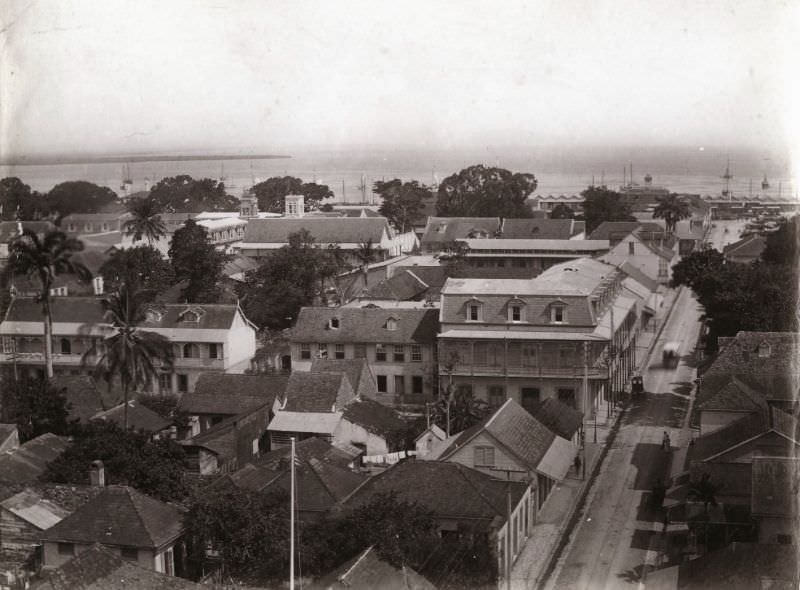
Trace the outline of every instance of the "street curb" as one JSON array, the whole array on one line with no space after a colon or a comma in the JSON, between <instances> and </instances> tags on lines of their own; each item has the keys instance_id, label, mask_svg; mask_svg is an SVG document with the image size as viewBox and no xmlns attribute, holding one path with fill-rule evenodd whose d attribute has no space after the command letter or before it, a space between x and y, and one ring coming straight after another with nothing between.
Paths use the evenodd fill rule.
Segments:
<instances>
[{"instance_id":1,"label":"street curb","mask_svg":"<svg viewBox=\"0 0 800 590\"><path fill-rule=\"evenodd\" d=\"M589 477L580 491L578 499L565 522L558 532L558 540L553 549L545 560L547 564L542 574L534 583L535 587L541 589L545 588L565 547L569 542L571 534L565 534L574 529L585 506L588 495L595 482L608 453L614 442L621 426L622 420L628 409L629 404L625 403L616 418L598 458L593 467ZM649 347L639 367L647 365L658 341L676 306L678 300L682 294L684 286L680 286L676 295Z\"/></svg>"}]
</instances>

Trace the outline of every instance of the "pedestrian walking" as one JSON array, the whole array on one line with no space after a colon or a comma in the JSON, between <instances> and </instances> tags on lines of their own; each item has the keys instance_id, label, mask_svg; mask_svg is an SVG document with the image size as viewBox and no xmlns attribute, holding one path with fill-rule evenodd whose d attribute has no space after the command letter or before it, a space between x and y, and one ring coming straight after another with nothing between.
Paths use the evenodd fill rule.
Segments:
<instances>
[{"instance_id":1,"label":"pedestrian walking","mask_svg":"<svg viewBox=\"0 0 800 590\"><path fill-rule=\"evenodd\" d=\"M662 449L666 451L667 450L669 449L669 437L668 432L664 431L662 439Z\"/></svg>"}]
</instances>

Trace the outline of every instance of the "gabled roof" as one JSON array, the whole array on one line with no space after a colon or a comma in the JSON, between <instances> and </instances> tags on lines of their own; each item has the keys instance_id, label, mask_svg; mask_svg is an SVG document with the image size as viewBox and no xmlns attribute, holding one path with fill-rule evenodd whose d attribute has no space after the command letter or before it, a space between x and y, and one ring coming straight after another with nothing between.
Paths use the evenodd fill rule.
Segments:
<instances>
[{"instance_id":1,"label":"gabled roof","mask_svg":"<svg viewBox=\"0 0 800 590\"><path fill-rule=\"evenodd\" d=\"M721 350L713 363L703 376L722 374L734 375L783 376L797 374L796 362L798 353L800 349L798 345L798 336L791 332L750 332L740 331L735 337L720 343ZM766 351L768 345L768 356L762 356Z\"/></svg>"},{"instance_id":2,"label":"gabled roof","mask_svg":"<svg viewBox=\"0 0 800 590\"><path fill-rule=\"evenodd\" d=\"M359 399L346 405L343 412L343 419L362 427L369 432L387 440L394 435L403 432L407 426L396 411L381 404L371 399Z\"/></svg>"},{"instance_id":3,"label":"gabled roof","mask_svg":"<svg viewBox=\"0 0 800 590\"><path fill-rule=\"evenodd\" d=\"M518 219L510 218L502 220L502 232L499 238L506 239L541 239L566 240L583 231L583 222L576 222L571 219L534 219L528 218Z\"/></svg>"},{"instance_id":4,"label":"gabled roof","mask_svg":"<svg viewBox=\"0 0 800 590\"><path fill-rule=\"evenodd\" d=\"M695 481L699 481L707 475L711 482L719 487L717 494L718 502L741 503L749 501L752 490L752 466L747 463L725 462L693 462L690 467L689 485Z\"/></svg>"},{"instance_id":5,"label":"gabled roof","mask_svg":"<svg viewBox=\"0 0 800 590\"><path fill-rule=\"evenodd\" d=\"M70 445L69 439L49 433L45 433L23 444L18 448L0 455L0 480L11 482L23 482L36 481L45 470L48 463L60 456Z\"/></svg>"},{"instance_id":6,"label":"gabled roof","mask_svg":"<svg viewBox=\"0 0 800 590\"><path fill-rule=\"evenodd\" d=\"M43 573L42 578L32 584L30 590L213 590L220 587L194 583L185 579L160 573L122 558L120 554L97 544L82 552L57 568Z\"/></svg>"},{"instance_id":7,"label":"gabled roof","mask_svg":"<svg viewBox=\"0 0 800 590\"><path fill-rule=\"evenodd\" d=\"M290 339L294 342L346 343L366 343L407 344L411 343L434 344L437 335L439 310L427 308L417 309L348 308L306 307L301 310L295 325L290 332ZM396 330L387 329L387 321L392 318L396 320ZM339 327L334 329L329 327L331 318L339 318Z\"/></svg>"},{"instance_id":8,"label":"gabled roof","mask_svg":"<svg viewBox=\"0 0 800 590\"><path fill-rule=\"evenodd\" d=\"M397 568L393 566L379 557L373 546L369 548L323 577L311 586L316 590L436 590L435 586L411 568L404 566Z\"/></svg>"},{"instance_id":9,"label":"gabled roof","mask_svg":"<svg viewBox=\"0 0 800 590\"><path fill-rule=\"evenodd\" d=\"M753 457L752 470L752 484L751 507L753 515L792 518L797 516L797 500L800 495L800 459L796 457L765 457Z\"/></svg>"},{"instance_id":10,"label":"gabled roof","mask_svg":"<svg viewBox=\"0 0 800 590\"><path fill-rule=\"evenodd\" d=\"M741 443L766 432L769 428L769 418L765 412L752 412L724 427L696 438L687 455L687 464L696 461L705 461Z\"/></svg>"},{"instance_id":11,"label":"gabled roof","mask_svg":"<svg viewBox=\"0 0 800 590\"><path fill-rule=\"evenodd\" d=\"M657 291L659 285L657 281L651 278L629 262L627 261L618 267L621 271L637 282L646 287L652 292Z\"/></svg>"},{"instance_id":12,"label":"gabled roof","mask_svg":"<svg viewBox=\"0 0 800 590\"><path fill-rule=\"evenodd\" d=\"M604 221L587 237L591 240L609 240L613 242L618 242L639 228L645 231L664 234L666 230L657 223L636 221Z\"/></svg>"},{"instance_id":13,"label":"gabled roof","mask_svg":"<svg viewBox=\"0 0 800 590\"><path fill-rule=\"evenodd\" d=\"M128 427L136 431L143 431L149 434L157 433L170 427L172 423L136 400L129 400L127 413L128 423ZM123 428L124 422L125 405L124 402L107 410L99 412L92 417L92 421L112 422Z\"/></svg>"},{"instance_id":14,"label":"gabled roof","mask_svg":"<svg viewBox=\"0 0 800 590\"><path fill-rule=\"evenodd\" d=\"M506 498L508 483L457 463L438 461L425 461L407 460L399 463L368 480L344 501L345 507L356 507L370 502L376 494L396 492L400 500L417 503L431 510L437 518L468 518L491 522L498 518L501 523L506 519ZM513 505L517 505L528 484L513 481L510 485Z\"/></svg>"},{"instance_id":15,"label":"gabled roof","mask_svg":"<svg viewBox=\"0 0 800 590\"><path fill-rule=\"evenodd\" d=\"M756 258L760 257L766 245L766 238L758 234L751 234L735 242L728 244L722 249L725 256L742 256Z\"/></svg>"},{"instance_id":16,"label":"gabled roof","mask_svg":"<svg viewBox=\"0 0 800 590\"><path fill-rule=\"evenodd\" d=\"M334 412L334 405L338 411L354 398L354 392L346 373L315 373L293 372L289 379L286 391L286 402L280 411L293 412L328 413Z\"/></svg>"},{"instance_id":17,"label":"gabled roof","mask_svg":"<svg viewBox=\"0 0 800 590\"><path fill-rule=\"evenodd\" d=\"M364 398L374 398L377 394L377 385L374 376L366 359L313 359L310 371L312 373L343 373L347 376L355 395Z\"/></svg>"},{"instance_id":18,"label":"gabled roof","mask_svg":"<svg viewBox=\"0 0 800 590\"><path fill-rule=\"evenodd\" d=\"M567 440L571 440L581 427L583 418L582 414L575 409L561 402L555 398L548 398L537 407L533 414L538 421L555 434Z\"/></svg>"},{"instance_id":19,"label":"gabled roof","mask_svg":"<svg viewBox=\"0 0 800 590\"><path fill-rule=\"evenodd\" d=\"M105 488L100 494L54 526L43 533L43 540L82 543L101 542L106 545L148 548L160 548L180 536L183 531L182 512L177 508L145 495L128 486L111 485Z\"/></svg>"},{"instance_id":20,"label":"gabled roof","mask_svg":"<svg viewBox=\"0 0 800 590\"><path fill-rule=\"evenodd\" d=\"M243 255L235 255L223 265L223 274L229 277L236 274L245 273L249 271L257 269L259 266L258 262L251 258Z\"/></svg>"},{"instance_id":21,"label":"gabled roof","mask_svg":"<svg viewBox=\"0 0 800 590\"><path fill-rule=\"evenodd\" d=\"M702 401L695 406L701 411L743 411L747 412L766 411L767 403L763 395L756 391L739 379L731 375L727 383L710 396L704 397Z\"/></svg>"},{"instance_id":22,"label":"gabled roof","mask_svg":"<svg viewBox=\"0 0 800 590\"><path fill-rule=\"evenodd\" d=\"M289 379L288 375L275 374L261 375L244 375L236 374L204 373L199 376L194 392L184 393L179 402L179 411L196 415L202 414L235 415L257 408L267 403L272 404L275 399L283 399Z\"/></svg>"},{"instance_id":23,"label":"gabled roof","mask_svg":"<svg viewBox=\"0 0 800 590\"><path fill-rule=\"evenodd\" d=\"M289 235L300 231L304 229L310 232L316 243L321 244L329 244L340 243L357 244L371 240L375 246L380 245L384 234L389 235L389 229L386 219L382 217L338 217L334 218L318 217L304 217L302 218L282 218L250 219L246 228L243 243L250 244L268 243L279 244L288 244Z\"/></svg>"},{"instance_id":24,"label":"gabled roof","mask_svg":"<svg viewBox=\"0 0 800 590\"><path fill-rule=\"evenodd\" d=\"M347 468L362 452L354 448L348 449L337 446L323 439L316 437L311 437L295 443L295 455L304 461L308 461L312 458L324 463L330 463L342 468ZM275 469L289 458L291 451L291 447L287 446L266 453L256 460L257 465L270 469Z\"/></svg>"},{"instance_id":25,"label":"gabled roof","mask_svg":"<svg viewBox=\"0 0 800 590\"><path fill-rule=\"evenodd\" d=\"M421 240L421 244L444 244L471 237L478 237L477 232L482 232L491 237L500 230L500 219L496 217L436 217L430 216L428 220Z\"/></svg>"},{"instance_id":26,"label":"gabled roof","mask_svg":"<svg viewBox=\"0 0 800 590\"><path fill-rule=\"evenodd\" d=\"M11 513L41 530L46 530L57 523L69 514L68 511L48 500L32 489L26 489L0 502L0 506Z\"/></svg>"},{"instance_id":27,"label":"gabled roof","mask_svg":"<svg viewBox=\"0 0 800 590\"><path fill-rule=\"evenodd\" d=\"M373 285L360 293L359 297L367 299L380 299L400 301L412 300L421 296L428 290L428 285L413 273L407 270L400 270L391 277L383 280Z\"/></svg>"}]
</instances>

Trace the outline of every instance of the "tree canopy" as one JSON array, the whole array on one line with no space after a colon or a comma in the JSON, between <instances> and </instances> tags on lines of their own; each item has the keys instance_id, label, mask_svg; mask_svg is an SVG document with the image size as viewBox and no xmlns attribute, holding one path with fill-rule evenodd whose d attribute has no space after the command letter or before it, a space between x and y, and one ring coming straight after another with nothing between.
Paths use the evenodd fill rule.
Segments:
<instances>
[{"instance_id":1,"label":"tree canopy","mask_svg":"<svg viewBox=\"0 0 800 590\"><path fill-rule=\"evenodd\" d=\"M37 192L31 190L30 186L21 181L18 177L7 177L0 180L0 220L33 220L42 218L48 213L49 209L44 196Z\"/></svg>"},{"instance_id":2,"label":"tree canopy","mask_svg":"<svg viewBox=\"0 0 800 590\"><path fill-rule=\"evenodd\" d=\"M373 186L373 192L381 197L382 203L379 209L380 214L387 218L394 227L402 233L406 232L420 216L425 206L425 202L433 199L433 194L430 189L416 181L403 182L397 178L390 181L376 181Z\"/></svg>"},{"instance_id":3,"label":"tree canopy","mask_svg":"<svg viewBox=\"0 0 800 590\"><path fill-rule=\"evenodd\" d=\"M775 232L767 236L764 250L761 256L762 260L769 264L784 264L797 267L798 263L798 252L800 252L800 232L798 232L798 216L794 216L780 225L779 229Z\"/></svg>"},{"instance_id":4,"label":"tree canopy","mask_svg":"<svg viewBox=\"0 0 800 590\"><path fill-rule=\"evenodd\" d=\"M99 273L103 278L106 289L110 291L117 290L123 283L136 292L147 292L150 299L170 288L175 282L175 275L171 264L161 256L160 252L151 246L147 245L140 245L132 248L122 249L114 249L100 268Z\"/></svg>"},{"instance_id":5,"label":"tree canopy","mask_svg":"<svg viewBox=\"0 0 800 590\"><path fill-rule=\"evenodd\" d=\"M549 214L549 218L554 219L571 219L575 218L575 213L572 208L563 203L559 203L551 210Z\"/></svg>"},{"instance_id":6,"label":"tree canopy","mask_svg":"<svg viewBox=\"0 0 800 590\"><path fill-rule=\"evenodd\" d=\"M691 216L689 203L683 198L675 194L656 197L657 204L653 212L653 217L657 219L664 219L667 233L673 233L678 222Z\"/></svg>"},{"instance_id":7,"label":"tree canopy","mask_svg":"<svg viewBox=\"0 0 800 590\"><path fill-rule=\"evenodd\" d=\"M636 221L629 206L622 198L620 194L605 187L596 187L589 187L580 194L584 197L583 208L587 235L594 231L602 223L608 221Z\"/></svg>"},{"instance_id":8,"label":"tree canopy","mask_svg":"<svg viewBox=\"0 0 800 590\"><path fill-rule=\"evenodd\" d=\"M151 244L166 235L166 228L161 219L162 205L149 193L143 197L130 199L126 206L127 210L132 216L124 225L125 233L133 237L134 242L144 239Z\"/></svg>"},{"instance_id":9,"label":"tree canopy","mask_svg":"<svg viewBox=\"0 0 800 590\"><path fill-rule=\"evenodd\" d=\"M80 427L71 446L59 457L51 462L41 477L42 481L58 483L88 484L90 466L93 460L101 460L105 467L107 483L129 485L144 493L165 501L179 501L185 498L188 490L184 477L184 452L181 446L169 439L150 440L150 435L141 432L125 431L112 422L99 422Z\"/></svg>"},{"instance_id":10,"label":"tree canopy","mask_svg":"<svg viewBox=\"0 0 800 590\"><path fill-rule=\"evenodd\" d=\"M226 260L226 255L216 249L209 239L207 230L192 220L187 220L183 226L174 232L168 253L176 281L186 281L186 285L182 290L182 295L186 302L193 303L217 303L221 295L220 284L222 277L222 270Z\"/></svg>"},{"instance_id":11,"label":"tree canopy","mask_svg":"<svg viewBox=\"0 0 800 590\"><path fill-rule=\"evenodd\" d=\"M168 177L161 180L150 189L150 195L165 212L187 212L198 213L204 211L239 211L239 200L226 193L224 184L216 180L207 178L197 180L188 175L179 175L174 177Z\"/></svg>"},{"instance_id":12,"label":"tree canopy","mask_svg":"<svg viewBox=\"0 0 800 590\"><path fill-rule=\"evenodd\" d=\"M114 203L118 202L118 197L110 188L98 185L85 181L67 181L54 186L47 194L47 202L50 210L56 213L58 220L71 214L84 213L97 213Z\"/></svg>"},{"instance_id":13,"label":"tree canopy","mask_svg":"<svg viewBox=\"0 0 800 590\"><path fill-rule=\"evenodd\" d=\"M44 379L32 378L25 375L18 378L10 368L4 368L0 375L0 422L17 424L21 443L47 432L58 435L69 435L71 426L68 421L69 405L63 392Z\"/></svg>"},{"instance_id":14,"label":"tree canopy","mask_svg":"<svg viewBox=\"0 0 800 590\"><path fill-rule=\"evenodd\" d=\"M319 184L314 182L306 183L302 179L290 176L273 177L254 185L252 190L258 200L259 211L278 213L284 213L284 200L287 195L303 195L306 210L320 209L323 199L334 197L333 193L327 185Z\"/></svg>"},{"instance_id":15,"label":"tree canopy","mask_svg":"<svg viewBox=\"0 0 800 590\"><path fill-rule=\"evenodd\" d=\"M260 328L281 330L291 326L299 313L301 307L327 301L327 288L333 278L347 268L337 248L315 246L313 237L306 229L289 236L287 245L273 252L258 269L247 273L245 281L238 289L241 304L246 316Z\"/></svg>"},{"instance_id":16,"label":"tree canopy","mask_svg":"<svg viewBox=\"0 0 800 590\"><path fill-rule=\"evenodd\" d=\"M437 201L437 215L444 216L485 217L490 216L509 218L523 218L533 216L526 199L535 191L538 185L535 176L529 173L514 173L505 169L480 165L473 165L444 179L439 185Z\"/></svg>"}]
</instances>

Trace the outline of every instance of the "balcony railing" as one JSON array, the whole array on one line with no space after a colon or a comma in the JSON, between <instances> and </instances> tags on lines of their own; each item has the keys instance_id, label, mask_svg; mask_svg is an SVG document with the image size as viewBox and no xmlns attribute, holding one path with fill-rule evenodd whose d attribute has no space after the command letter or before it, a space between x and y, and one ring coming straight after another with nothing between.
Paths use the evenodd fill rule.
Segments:
<instances>
[{"instance_id":1,"label":"balcony railing","mask_svg":"<svg viewBox=\"0 0 800 590\"><path fill-rule=\"evenodd\" d=\"M15 353L4 353L0 354L0 363L44 363L44 352L17 352ZM80 366L84 360L82 354L68 354L54 353L52 357L54 365L59 365ZM93 366L99 358L98 356L91 356L86 358L85 363L88 366Z\"/></svg>"},{"instance_id":2,"label":"balcony railing","mask_svg":"<svg viewBox=\"0 0 800 590\"><path fill-rule=\"evenodd\" d=\"M175 357L173 364L175 368L187 368L206 369L223 370L225 367L225 359L197 358L193 358Z\"/></svg>"},{"instance_id":3,"label":"balcony railing","mask_svg":"<svg viewBox=\"0 0 800 590\"><path fill-rule=\"evenodd\" d=\"M479 376L483 375L496 376L501 375L531 377L574 377L579 378L584 375L584 367L569 367L565 368L559 367L533 366L511 366L505 367L501 365L479 365L457 364L453 369L453 375L474 375ZM591 378L604 378L608 375L606 368L589 367L586 373Z\"/></svg>"}]
</instances>

